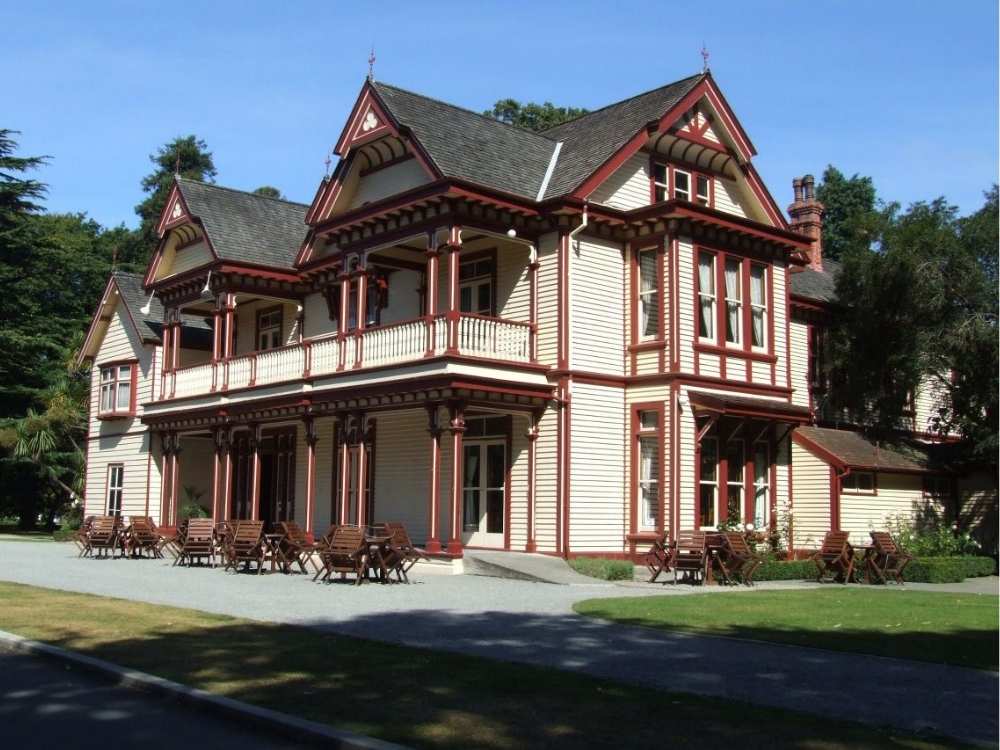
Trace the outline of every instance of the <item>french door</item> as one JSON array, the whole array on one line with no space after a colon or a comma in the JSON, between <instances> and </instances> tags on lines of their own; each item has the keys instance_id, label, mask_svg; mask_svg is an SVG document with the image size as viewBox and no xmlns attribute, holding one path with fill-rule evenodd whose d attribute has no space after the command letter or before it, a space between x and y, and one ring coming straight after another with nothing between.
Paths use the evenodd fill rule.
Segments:
<instances>
[{"instance_id":1,"label":"french door","mask_svg":"<svg viewBox=\"0 0 1000 750\"><path fill-rule=\"evenodd\" d=\"M502 439L468 442L463 447L463 543L467 545L503 548L506 498L506 441Z\"/></svg>"}]
</instances>

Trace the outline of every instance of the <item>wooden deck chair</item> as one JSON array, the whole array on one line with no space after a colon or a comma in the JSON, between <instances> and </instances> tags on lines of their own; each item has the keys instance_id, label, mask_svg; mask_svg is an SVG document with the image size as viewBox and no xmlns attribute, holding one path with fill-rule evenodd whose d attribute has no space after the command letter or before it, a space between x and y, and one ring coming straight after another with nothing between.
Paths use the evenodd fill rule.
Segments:
<instances>
[{"instance_id":1,"label":"wooden deck chair","mask_svg":"<svg viewBox=\"0 0 1000 750\"><path fill-rule=\"evenodd\" d=\"M78 557L82 557L90 555L92 551L89 540L89 533L96 516L86 516L80 527L74 535L73 540L79 549Z\"/></svg>"},{"instance_id":2,"label":"wooden deck chair","mask_svg":"<svg viewBox=\"0 0 1000 750\"><path fill-rule=\"evenodd\" d=\"M649 583L655 583L661 573L668 573L670 570L670 564L673 552L673 548L674 544L668 540L668 535L665 533L655 540L652 546L645 556L644 560L646 568L650 571Z\"/></svg>"},{"instance_id":3,"label":"wooden deck chair","mask_svg":"<svg viewBox=\"0 0 1000 750\"><path fill-rule=\"evenodd\" d=\"M735 583L740 582L749 586L753 586L753 575L764 561L762 557L755 554L750 548L742 534L733 532L722 533L723 553L718 558L719 566L723 579L727 583Z\"/></svg>"},{"instance_id":4,"label":"wooden deck chair","mask_svg":"<svg viewBox=\"0 0 1000 750\"><path fill-rule=\"evenodd\" d=\"M810 557L817 568L817 582L827 582L838 581L846 584L852 580L854 564L854 552L849 542L849 532L839 531L828 531L825 536L822 548Z\"/></svg>"},{"instance_id":5,"label":"wooden deck chair","mask_svg":"<svg viewBox=\"0 0 1000 750\"><path fill-rule=\"evenodd\" d=\"M210 567L215 567L214 523L212 519L202 518L192 518L187 521L184 539L178 555L173 564L177 565L186 562L190 566L197 560L207 561Z\"/></svg>"},{"instance_id":6,"label":"wooden deck chair","mask_svg":"<svg viewBox=\"0 0 1000 750\"><path fill-rule=\"evenodd\" d=\"M706 535L704 531L683 530L678 533L669 565L673 569L675 585L677 581L679 572L683 574L685 579L704 581L706 558Z\"/></svg>"},{"instance_id":7,"label":"wooden deck chair","mask_svg":"<svg viewBox=\"0 0 1000 750\"><path fill-rule=\"evenodd\" d=\"M913 557L900 548L888 532L870 531L873 544L873 549L865 561L870 580L886 583L889 576L899 584L904 584L903 571L911 561Z\"/></svg>"},{"instance_id":8,"label":"wooden deck chair","mask_svg":"<svg viewBox=\"0 0 1000 750\"><path fill-rule=\"evenodd\" d=\"M398 580L409 583L408 572L419 560L430 560L429 556L415 545L412 541L405 526L402 522L387 522L382 525L384 534L391 537L388 547L389 555L387 562L390 568L396 575Z\"/></svg>"},{"instance_id":9,"label":"wooden deck chair","mask_svg":"<svg viewBox=\"0 0 1000 750\"><path fill-rule=\"evenodd\" d=\"M290 573L293 565L297 565L302 573L308 573L305 562L315 548L314 544L308 540L306 534L295 521L287 521L276 524L277 531L283 535L276 548L277 560L283 572Z\"/></svg>"},{"instance_id":10,"label":"wooden deck chair","mask_svg":"<svg viewBox=\"0 0 1000 750\"><path fill-rule=\"evenodd\" d=\"M120 549L120 519L116 516L99 516L94 519L88 534L89 546L94 557L114 557L116 550Z\"/></svg>"},{"instance_id":11,"label":"wooden deck chair","mask_svg":"<svg viewBox=\"0 0 1000 750\"><path fill-rule=\"evenodd\" d=\"M246 570L250 570L252 564L256 562L258 575L263 572L265 552L264 545L264 523L260 521L242 520L235 522L231 541L228 547L226 569L231 568L237 573L240 563L244 564Z\"/></svg>"},{"instance_id":12,"label":"wooden deck chair","mask_svg":"<svg viewBox=\"0 0 1000 750\"><path fill-rule=\"evenodd\" d=\"M333 573L339 573L343 580L349 572L356 577L355 584L359 585L364 581L367 564L367 546L363 529L355 526L340 526L335 531L329 547L319 553L322 566L316 577L320 577L324 581L329 580Z\"/></svg>"}]
</instances>

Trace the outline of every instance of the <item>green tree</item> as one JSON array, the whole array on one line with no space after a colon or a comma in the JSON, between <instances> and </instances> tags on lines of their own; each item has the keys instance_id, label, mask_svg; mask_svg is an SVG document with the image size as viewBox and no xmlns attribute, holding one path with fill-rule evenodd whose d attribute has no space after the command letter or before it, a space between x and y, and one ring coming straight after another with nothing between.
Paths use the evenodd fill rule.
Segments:
<instances>
[{"instance_id":1,"label":"green tree","mask_svg":"<svg viewBox=\"0 0 1000 750\"><path fill-rule=\"evenodd\" d=\"M47 162L47 157L20 157L15 155L18 147L17 141L12 137L18 132L8 129L0 129L0 232L4 235L17 229L26 216L41 210L41 206L35 202L43 197L46 191L45 185L24 175L29 172L38 168ZM7 247L0 245L3 250Z\"/></svg>"},{"instance_id":2,"label":"green tree","mask_svg":"<svg viewBox=\"0 0 1000 750\"><path fill-rule=\"evenodd\" d=\"M541 132L587 113L588 109L571 107L558 107L549 102L540 104L533 102L522 103L514 99L509 98L496 101L492 109L482 112L485 116L493 118L510 125L535 132Z\"/></svg>"},{"instance_id":3,"label":"green tree","mask_svg":"<svg viewBox=\"0 0 1000 750\"><path fill-rule=\"evenodd\" d=\"M155 169L141 181L143 192L149 195L134 209L141 221L135 237L135 244L126 249L126 260L131 263L145 264L156 247L158 240L156 229L176 173L188 179L212 183L217 174L211 153L207 149L207 143L193 135L174 138L149 157Z\"/></svg>"},{"instance_id":4,"label":"green tree","mask_svg":"<svg viewBox=\"0 0 1000 750\"><path fill-rule=\"evenodd\" d=\"M265 185L254 190L253 193L257 195L284 200L285 198L279 189L269 185Z\"/></svg>"},{"instance_id":5,"label":"green tree","mask_svg":"<svg viewBox=\"0 0 1000 750\"><path fill-rule=\"evenodd\" d=\"M875 187L871 178L856 174L847 179L835 166L829 165L823 173L821 182L816 189L816 197L825 207L823 222L823 255L834 260L840 260L849 250L868 247L873 236L878 230L879 217Z\"/></svg>"}]
</instances>

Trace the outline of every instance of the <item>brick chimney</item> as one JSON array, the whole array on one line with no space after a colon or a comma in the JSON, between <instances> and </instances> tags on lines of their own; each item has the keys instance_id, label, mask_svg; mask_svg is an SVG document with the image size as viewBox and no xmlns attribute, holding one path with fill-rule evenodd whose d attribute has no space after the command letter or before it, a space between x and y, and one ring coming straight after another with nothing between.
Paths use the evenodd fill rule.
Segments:
<instances>
[{"instance_id":1,"label":"brick chimney","mask_svg":"<svg viewBox=\"0 0 1000 750\"><path fill-rule=\"evenodd\" d=\"M800 178L793 179L794 202L788 207L788 212L791 218L790 226L792 230L813 238L813 243L808 253L810 261L809 266L816 270L822 270L822 221L825 210L823 204L816 200L814 190L814 176L806 175Z\"/></svg>"}]
</instances>

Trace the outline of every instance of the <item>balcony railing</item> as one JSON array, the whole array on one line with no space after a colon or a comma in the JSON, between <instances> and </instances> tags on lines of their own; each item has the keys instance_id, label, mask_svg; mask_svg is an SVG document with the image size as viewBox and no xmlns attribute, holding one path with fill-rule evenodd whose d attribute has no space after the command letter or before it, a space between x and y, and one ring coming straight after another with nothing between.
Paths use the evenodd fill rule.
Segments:
<instances>
[{"instance_id":1,"label":"balcony railing","mask_svg":"<svg viewBox=\"0 0 1000 750\"><path fill-rule=\"evenodd\" d=\"M423 358L457 351L458 355L516 363L531 363L535 332L531 324L471 314L462 314L450 320L446 314L423 318L370 328L345 334L307 340L301 343L178 369L167 373L161 398L176 398L249 387L261 386L347 371L418 361Z\"/></svg>"}]
</instances>

